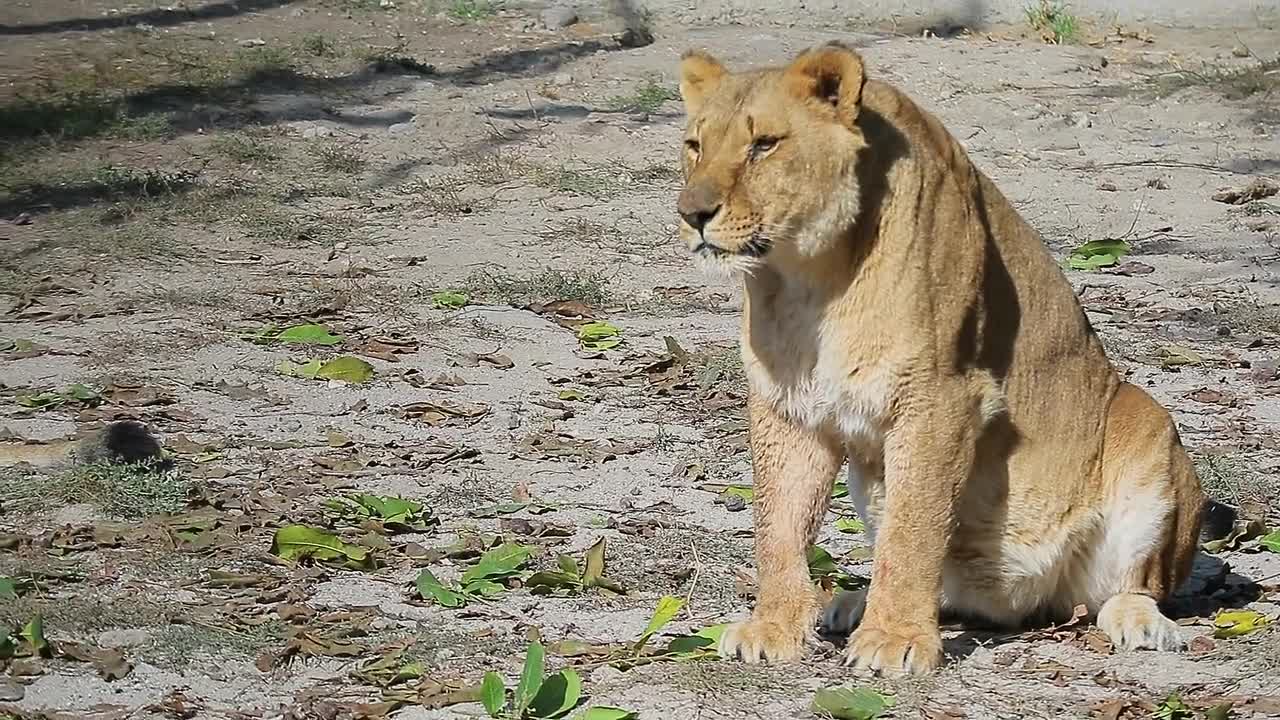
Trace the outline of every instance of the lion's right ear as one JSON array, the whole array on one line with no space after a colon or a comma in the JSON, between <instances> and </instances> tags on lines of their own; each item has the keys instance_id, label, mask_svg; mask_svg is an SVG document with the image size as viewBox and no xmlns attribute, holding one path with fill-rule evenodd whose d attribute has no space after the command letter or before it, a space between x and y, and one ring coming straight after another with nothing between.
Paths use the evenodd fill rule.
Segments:
<instances>
[{"instance_id":1,"label":"lion's right ear","mask_svg":"<svg viewBox=\"0 0 1280 720\"><path fill-rule=\"evenodd\" d=\"M680 79L679 90L688 115L695 115L701 107L707 96L713 92L727 73L726 69L720 62L710 55L701 51L689 50L682 55L680 66Z\"/></svg>"},{"instance_id":2,"label":"lion's right ear","mask_svg":"<svg viewBox=\"0 0 1280 720\"><path fill-rule=\"evenodd\" d=\"M801 53L787 68L787 75L794 80L799 92L804 96L815 98L832 106L841 120L851 126L856 119L860 108L862 90L865 80L864 66L860 55L852 49L838 42L831 42Z\"/></svg>"}]
</instances>

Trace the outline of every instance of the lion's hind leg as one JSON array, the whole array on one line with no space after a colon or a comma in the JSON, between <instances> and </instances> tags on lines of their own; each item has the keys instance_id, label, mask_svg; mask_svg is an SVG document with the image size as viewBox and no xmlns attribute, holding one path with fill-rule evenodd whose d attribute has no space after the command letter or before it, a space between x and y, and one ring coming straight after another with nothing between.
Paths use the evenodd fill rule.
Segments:
<instances>
[{"instance_id":1,"label":"lion's hind leg","mask_svg":"<svg viewBox=\"0 0 1280 720\"><path fill-rule=\"evenodd\" d=\"M1142 390L1126 383L1120 387L1110 406L1106 430L1101 478L1106 501L1102 537L1091 556L1087 576L1090 607L1098 608L1097 623L1119 649L1178 650L1184 645L1177 625L1160 611L1159 605L1187 578L1196 549L1204 500L1193 465L1182 446L1169 414Z\"/></svg>"}]
</instances>

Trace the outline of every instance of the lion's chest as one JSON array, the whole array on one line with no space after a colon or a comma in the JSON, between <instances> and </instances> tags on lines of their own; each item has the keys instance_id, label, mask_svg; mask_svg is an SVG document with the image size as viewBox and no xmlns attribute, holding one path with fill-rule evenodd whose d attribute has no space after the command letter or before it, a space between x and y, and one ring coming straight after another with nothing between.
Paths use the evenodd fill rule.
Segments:
<instances>
[{"instance_id":1,"label":"lion's chest","mask_svg":"<svg viewBox=\"0 0 1280 720\"><path fill-rule=\"evenodd\" d=\"M882 366L852 367L844 358L818 357L811 367L788 373L770 371L765 363L748 363L748 375L754 391L783 415L807 428L834 431L845 441L878 444L882 441L891 403L892 373Z\"/></svg>"}]
</instances>

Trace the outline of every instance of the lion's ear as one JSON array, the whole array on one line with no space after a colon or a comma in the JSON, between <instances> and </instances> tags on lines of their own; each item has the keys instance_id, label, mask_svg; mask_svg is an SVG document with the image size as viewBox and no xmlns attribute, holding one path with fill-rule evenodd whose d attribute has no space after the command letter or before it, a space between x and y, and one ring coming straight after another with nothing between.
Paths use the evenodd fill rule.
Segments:
<instances>
[{"instance_id":1,"label":"lion's ear","mask_svg":"<svg viewBox=\"0 0 1280 720\"><path fill-rule=\"evenodd\" d=\"M680 66L680 79L679 90L688 115L695 115L702 105L706 97L713 92L727 73L726 69L720 62L710 55L701 51L689 50L682 55Z\"/></svg>"},{"instance_id":2,"label":"lion's ear","mask_svg":"<svg viewBox=\"0 0 1280 720\"><path fill-rule=\"evenodd\" d=\"M798 92L803 96L815 98L832 105L843 122L852 125L858 116L865 77L863 63L860 55L837 41L805 51L795 58L786 70L786 74Z\"/></svg>"}]
</instances>

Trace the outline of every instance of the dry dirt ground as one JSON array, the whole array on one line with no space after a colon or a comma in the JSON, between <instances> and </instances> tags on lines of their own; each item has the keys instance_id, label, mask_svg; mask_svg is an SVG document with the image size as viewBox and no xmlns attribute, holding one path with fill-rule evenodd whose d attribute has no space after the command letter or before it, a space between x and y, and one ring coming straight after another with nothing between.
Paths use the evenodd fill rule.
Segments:
<instances>
[{"instance_id":1,"label":"dry dirt ground","mask_svg":"<svg viewBox=\"0 0 1280 720\"><path fill-rule=\"evenodd\" d=\"M891 717L1280 717L1280 634L1273 626L1213 639L1219 608L1251 608L1259 626L1280 610L1280 558L1252 536L1208 555L1179 605L1189 652L1116 654L1087 622L1013 635L949 629L949 665L930 679L894 683L843 669L830 643L800 664L760 667L660 653L669 639L742 616L752 602L749 492L750 475L735 337L740 292L698 277L673 237L681 108L673 89L679 51L703 46L736 65L773 62L834 36L861 47L873 74L899 84L944 120L1061 258L1088 240L1124 240L1132 251L1111 268L1067 271L1118 366L1172 409L1209 490L1263 525L1278 523L1280 197L1214 201L1214 193L1280 174L1280 34L1086 27L1076 41L1052 46L1024 27L938 38L897 36L865 28L677 27L649 15L656 42L619 42L624 23L604 11L551 31L538 13L480 3L353 0L189 4L187 11L85 0L29 1L0 9L0 240L0 450L73 436L111 418L140 417L160 432L177 465L165 472L87 463L41 471L0 467L0 598L2 718L216 718L483 717L474 688L490 669L514 686L531 636L546 643L548 672L576 666L591 704L622 707L648 719L806 717L820 688L865 687L895 698ZM553 595L531 593L529 576L605 538L604 575L627 591L620 595L565 579ZM418 578L474 579L476 556L505 543L530 549L450 608L421 598ZM352 561L284 561L274 534L295 523L341 538ZM853 577L869 573L851 508L838 497L820 542ZM358 383L287 375L281 369L347 355L368 362L373 376ZM331 501L357 493L412 499L408 518L364 517ZM640 635L663 595L685 603L638 660L625 646ZM588 320L620 329L622 343L604 350L577 337ZM332 335L278 335L299 324L321 324Z\"/></svg>"}]
</instances>

